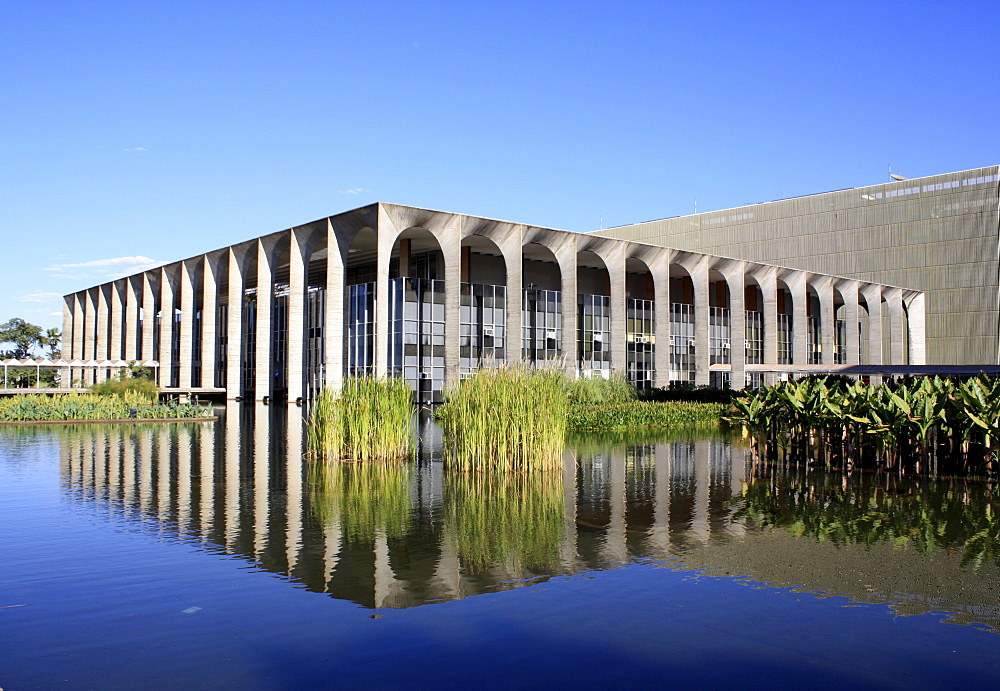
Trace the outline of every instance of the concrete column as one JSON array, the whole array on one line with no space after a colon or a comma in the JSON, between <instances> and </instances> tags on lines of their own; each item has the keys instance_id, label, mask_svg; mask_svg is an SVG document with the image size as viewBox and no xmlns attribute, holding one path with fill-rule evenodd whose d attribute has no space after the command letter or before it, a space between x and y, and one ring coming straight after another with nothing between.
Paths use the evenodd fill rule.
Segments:
<instances>
[{"instance_id":1,"label":"concrete column","mask_svg":"<svg viewBox=\"0 0 1000 691\"><path fill-rule=\"evenodd\" d=\"M521 341L522 337L523 267L523 226L516 226L516 232L511 232L500 238L494 238L502 252L506 267L506 321L505 342L506 362L511 363L518 363L522 361Z\"/></svg>"},{"instance_id":2,"label":"concrete column","mask_svg":"<svg viewBox=\"0 0 1000 691\"><path fill-rule=\"evenodd\" d=\"M270 237L257 239L257 255L256 260L257 276L255 340L255 399L260 402L265 397L271 396L273 374L272 369L272 312L274 285L274 257L276 241Z\"/></svg>"},{"instance_id":3,"label":"concrete column","mask_svg":"<svg viewBox=\"0 0 1000 691\"><path fill-rule=\"evenodd\" d=\"M141 358L143 362L155 360L156 356L154 349L154 335L156 327L156 316L158 309L154 289L154 275L150 272L144 272L142 276L142 341Z\"/></svg>"},{"instance_id":4,"label":"concrete column","mask_svg":"<svg viewBox=\"0 0 1000 691\"><path fill-rule=\"evenodd\" d=\"M110 300L111 284L104 284L96 288L97 308L96 339L96 346L94 359L99 362L107 360L109 356L108 337L110 329L110 310L109 306ZM104 381L107 377L107 372L105 368L100 367L95 370L95 384Z\"/></svg>"},{"instance_id":5,"label":"concrete column","mask_svg":"<svg viewBox=\"0 0 1000 691\"><path fill-rule=\"evenodd\" d=\"M71 306L73 317L73 328L71 336L69 355L67 358L86 360L84 349L85 337L85 323L86 319L84 311L85 307L86 297L85 293L77 292L71 296ZM82 378L82 372L76 374Z\"/></svg>"},{"instance_id":6,"label":"concrete column","mask_svg":"<svg viewBox=\"0 0 1000 691\"><path fill-rule=\"evenodd\" d=\"M578 245L576 236L568 235L563 237L560 245L554 249L561 275L562 313L562 337L561 348L566 372L569 377L576 378L579 370L578 329L578 319L579 311L578 300L577 257Z\"/></svg>"},{"instance_id":7,"label":"concrete column","mask_svg":"<svg viewBox=\"0 0 1000 691\"><path fill-rule=\"evenodd\" d=\"M86 361L97 359L97 337L96 332L98 321L97 314L98 296L99 288L95 287L86 291L85 318L84 355L82 359ZM83 378L86 385L95 384L96 368L86 367Z\"/></svg>"},{"instance_id":8,"label":"concrete column","mask_svg":"<svg viewBox=\"0 0 1000 691\"><path fill-rule=\"evenodd\" d=\"M226 369L226 397L231 400L243 395L241 375L242 375L243 325L244 281L243 249L238 251L231 246L227 251L228 257L227 324ZM227 412L227 430L229 423L229 417Z\"/></svg>"},{"instance_id":9,"label":"concrete column","mask_svg":"<svg viewBox=\"0 0 1000 691\"><path fill-rule=\"evenodd\" d=\"M915 293L906 302L909 330L909 365L926 365L926 351L925 298L924 293Z\"/></svg>"},{"instance_id":10,"label":"concrete column","mask_svg":"<svg viewBox=\"0 0 1000 691\"><path fill-rule=\"evenodd\" d=\"M110 332L109 336L110 348L109 359L114 361L123 360L123 331L124 303L127 299L128 279L121 279L110 284Z\"/></svg>"},{"instance_id":11,"label":"concrete column","mask_svg":"<svg viewBox=\"0 0 1000 691\"><path fill-rule=\"evenodd\" d=\"M709 260L707 256L701 256L690 269L693 287L693 297L695 345L695 385L700 386L707 386L710 382L709 316Z\"/></svg>"},{"instance_id":12,"label":"concrete column","mask_svg":"<svg viewBox=\"0 0 1000 691\"><path fill-rule=\"evenodd\" d=\"M660 388L669 386L670 359L671 349L670 345L672 328L670 307L671 303L669 270L672 257L671 253L663 256L660 261L648 264L654 280L654 310L655 324L654 361L655 367L654 386Z\"/></svg>"},{"instance_id":13,"label":"concrete column","mask_svg":"<svg viewBox=\"0 0 1000 691\"><path fill-rule=\"evenodd\" d=\"M763 273L759 273L755 276L761 288L762 302L763 338L763 363L773 366L777 364L778 356L778 324L777 277L774 269L768 269ZM774 385L776 377L773 373L766 373L763 382L767 385Z\"/></svg>"},{"instance_id":14,"label":"concrete column","mask_svg":"<svg viewBox=\"0 0 1000 691\"><path fill-rule=\"evenodd\" d=\"M62 326L61 349L64 359L69 360L72 358L73 327L73 304L75 300L74 296L64 296L62 307Z\"/></svg>"},{"instance_id":15,"label":"concrete column","mask_svg":"<svg viewBox=\"0 0 1000 691\"><path fill-rule=\"evenodd\" d=\"M735 263L724 272L730 295L730 329L731 389L736 390L741 390L745 387L746 379L745 367L746 357L745 263Z\"/></svg>"},{"instance_id":16,"label":"concrete column","mask_svg":"<svg viewBox=\"0 0 1000 691\"><path fill-rule=\"evenodd\" d=\"M179 386L186 389L192 387L193 353L193 337L195 314L194 286L196 281L195 273L199 260L184 260L179 267L180 281L180 302L181 318L179 324L179 350L177 367L179 371Z\"/></svg>"},{"instance_id":17,"label":"concrete column","mask_svg":"<svg viewBox=\"0 0 1000 691\"><path fill-rule=\"evenodd\" d=\"M138 329L139 319L139 309L141 301L141 283L137 286L136 281L142 277L130 277L125 280L125 305L124 348L123 357L124 361L139 361L141 357ZM137 287L139 292L137 296Z\"/></svg>"},{"instance_id":18,"label":"concrete column","mask_svg":"<svg viewBox=\"0 0 1000 691\"><path fill-rule=\"evenodd\" d=\"M882 292L882 286L870 284L863 287L861 291L867 303L869 316L868 321L868 354L869 364L876 365L883 365L882 352L882 310L881 306Z\"/></svg>"},{"instance_id":19,"label":"concrete column","mask_svg":"<svg viewBox=\"0 0 1000 691\"><path fill-rule=\"evenodd\" d=\"M445 387L457 386L460 376L460 330L462 267L462 253L461 246L462 234L461 217L457 218L436 234L444 260L445 300Z\"/></svg>"},{"instance_id":20,"label":"concrete column","mask_svg":"<svg viewBox=\"0 0 1000 691\"><path fill-rule=\"evenodd\" d=\"M886 295L890 316L890 345L891 365L907 365L904 338L904 321L902 291L896 287L887 291Z\"/></svg>"},{"instance_id":21,"label":"concrete column","mask_svg":"<svg viewBox=\"0 0 1000 691\"><path fill-rule=\"evenodd\" d=\"M288 309L288 339L287 368L288 400L293 402L300 397L304 398L306 394L303 384L303 379L304 315L307 286L307 275L310 252L309 231L302 228L289 230L289 286Z\"/></svg>"},{"instance_id":22,"label":"concrete column","mask_svg":"<svg viewBox=\"0 0 1000 691\"><path fill-rule=\"evenodd\" d=\"M845 336L846 365L857 365L861 363L859 316L859 296L858 283L853 281L840 283L839 290L844 300L844 315L846 324Z\"/></svg>"},{"instance_id":23,"label":"concrete column","mask_svg":"<svg viewBox=\"0 0 1000 691\"><path fill-rule=\"evenodd\" d=\"M831 277L825 276L816 280L813 284L819 298L820 308L819 320L821 353L820 363L824 365L830 366L835 364L835 334L836 330L833 281Z\"/></svg>"},{"instance_id":24,"label":"concrete column","mask_svg":"<svg viewBox=\"0 0 1000 691\"><path fill-rule=\"evenodd\" d=\"M216 365L217 317L219 304L218 285L218 278L221 257L205 255L202 259L202 311L201 349L201 376L200 387L205 388L214 388L216 384Z\"/></svg>"},{"instance_id":25,"label":"concrete column","mask_svg":"<svg viewBox=\"0 0 1000 691\"><path fill-rule=\"evenodd\" d=\"M380 206L378 212L377 245L377 259L375 319L375 344L374 373L376 377L385 377L388 372L389 324L389 265L392 249L400 230L396 228L387 212Z\"/></svg>"},{"instance_id":26,"label":"concrete column","mask_svg":"<svg viewBox=\"0 0 1000 691\"><path fill-rule=\"evenodd\" d=\"M798 365L808 364L808 312L807 308L808 302L807 277L805 273L797 271L785 278L791 292L793 305L792 324L792 342L793 364Z\"/></svg>"},{"instance_id":27,"label":"concrete column","mask_svg":"<svg viewBox=\"0 0 1000 691\"><path fill-rule=\"evenodd\" d=\"M610 277L611 341L611 370L624 375L627 371L627 320L626 287L626 244L617 242L614 251L603 257Z\"/></svg>"},{"instance_id":28,"label":"concrete column","mask_svg":"<svg viewBox=\"0 0 1000 691\"><path fill-rule=\"evenodd\" d=\"M172 375L175 365L172 350L175 313L174 297L175 289L168 268L161 268L160 297L160 330L158 359L159 363L160 387L164 388L172 386L173 379Z\"/></svg>"},{"instance_id":29,"label":"concrete column","mask_svg":"<svg viewBox=\"0 0 1000 691\"><path fill-rule=\"evenodd\" d=\"M345 331L344 327L346 290L344 257L346 256L348 235L346 229L338 229L328 219L326 228L327 242L327 259L324 330L324 386L338 391L343 381L344 371ZM387 322L376 319L376 364L375 373L378 374L378 353L381 348L379 339ZM380 290L387 291L386 284L376 293L386 299L387 293L378 292ZM387 274L383 277L380 273L378 281L387 281ZM380 258L377 262L380 271L383 265ZM378 302L376 304L376 315L380 314ZM385 270L388 271L388 257L385 263ZM385 369L383 360L382 375Z\"/></svg>"}]
</instances>

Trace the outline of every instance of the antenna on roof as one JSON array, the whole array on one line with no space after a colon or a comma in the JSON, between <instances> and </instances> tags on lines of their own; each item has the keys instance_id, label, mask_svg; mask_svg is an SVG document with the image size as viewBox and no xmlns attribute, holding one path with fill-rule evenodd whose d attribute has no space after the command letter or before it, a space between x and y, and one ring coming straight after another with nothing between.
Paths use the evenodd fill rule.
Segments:
<instances>
[{"instance_id":1,"label":"antenna on roof","mask_svg":"<svg viewBox=\"0 0 1000 691\"><path fill-rule=\"evenodd\" d=\"M908 179L907 177L891 173L891 163L888 166L888 174L891 181L903 181Z\"/></svg>"}]
</instances>

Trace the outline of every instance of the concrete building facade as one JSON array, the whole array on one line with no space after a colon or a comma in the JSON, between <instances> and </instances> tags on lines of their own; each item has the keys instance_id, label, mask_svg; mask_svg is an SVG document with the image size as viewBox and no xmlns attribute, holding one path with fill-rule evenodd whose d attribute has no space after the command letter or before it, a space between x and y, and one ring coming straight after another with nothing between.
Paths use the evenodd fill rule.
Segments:
<instances>
[{"instance_id":1,"label":"concrete building facade","mask_svg":"<svg viewBox=\"0 0 1000 691\"><path fill-rule=\"evenodd\" d=\"M879 365L924 365L924 296L920 291L833 275L617 239L390 204L378 203L210 252L68 295L64 299L64 341L76 378L88 384L108 377L114 361L154 362L164 389L223 393L229 398L308 400L324 386L336 387L348 375L396 376L405 379L422 402L439 402L445 387L485 365L502 362L561 367L573 376L601 376L622 371L640 388L674 383L742 387L801 372L843 371L880 377Z\"/></svg>"},{"instance_id":2,"label":"concrete building facade","mask_svg":"<svg viewBox=\"0 0 1000 691\"><path fill-rule=\"evenodd\" d=\"M1000 165L971 170L893 182L680 217L676 217L596 231L596 235L727 256L885 284L902 285L925 293L927 362L932 365L1000 365Z\"/></svg>"}]
</instances>

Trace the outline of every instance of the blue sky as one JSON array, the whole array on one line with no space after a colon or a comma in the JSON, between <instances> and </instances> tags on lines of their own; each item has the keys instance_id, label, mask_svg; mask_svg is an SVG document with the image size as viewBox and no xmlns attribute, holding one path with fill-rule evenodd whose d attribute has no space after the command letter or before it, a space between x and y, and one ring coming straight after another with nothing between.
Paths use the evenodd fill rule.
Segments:
<instances>
[{"instance_id":1,"label":"blue sky","mask_svg":"<svg viewBox=\"0 0 1000 691\"><path fill-rule=\"evenodd\" d=\"M59 296L117 277L380 200L580 231L689 213L773 199L883 182L888 170L913 177L1000 163L996 122L1000 92L995 53L1000 17L996 2L717 2L251 2L54 1L0 1L0 233L5 251L0 278L0 323L16 315L46 327L61 325Z\"/></svg>"}]
</instances>

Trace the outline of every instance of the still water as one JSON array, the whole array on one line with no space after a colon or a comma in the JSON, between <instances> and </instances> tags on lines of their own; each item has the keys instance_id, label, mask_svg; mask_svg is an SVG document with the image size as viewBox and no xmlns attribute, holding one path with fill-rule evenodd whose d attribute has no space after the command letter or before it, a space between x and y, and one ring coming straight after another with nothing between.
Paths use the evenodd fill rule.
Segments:
<instances>
[{"instance_id":1,"label":"still water","mask_svg":"<svg viewBox=\"0 0 1000 691\"><path fill-rule=\"evenodd\" d=\"M724 688L780 685L937 687L1000 682L1000 520L990 486L972 481L914 479L759 468L750 463L746 448L721 436L693 438L682 433L571 439L563 473L540 477L471 476L447 471L441 464L438 428L422 422L420 461L393 469L354 464L319 471L302 458L304 435L298 410L231 404L216 424L1 427L0 439L0 684L1 688L293 687L475 685L491 687L604 686L645 683Z\"/></svg>"}]
</instances>

